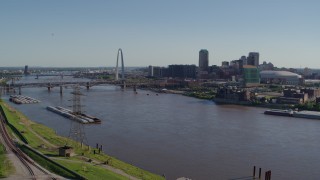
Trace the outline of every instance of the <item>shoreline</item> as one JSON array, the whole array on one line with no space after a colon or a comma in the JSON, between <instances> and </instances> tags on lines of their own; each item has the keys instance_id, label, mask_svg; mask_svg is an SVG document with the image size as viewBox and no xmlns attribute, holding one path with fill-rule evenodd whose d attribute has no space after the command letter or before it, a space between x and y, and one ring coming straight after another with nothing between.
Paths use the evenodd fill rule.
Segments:
<instances>
[{"instance_id":1,"label":"shoreline","mask_svg":"<svg viewBox=\"0 0 320 180\"><path fill-rule=\"evenodd\" d=\"M230 99L212 98L209 99L205 98L201 98L194 96L192 96L188 95L186 91L170 90L166 90L164 91L160 89L148 88L144 88L140 90L148 90L152 92L168 94L174 94L181 95L198 99L212 101L218 105L226 104L237 105L255 107L265 108L280 109L285 109L292 108L292 106L291 105L283 104L253 104L252 102L248 101L237 101Z\"/></svg>"},{"instance_id":2,"label":"shoreline","mask_svg":"<svg viewBox=\"0 0 320 180\"><path fill-rule=\"evenodd\" d=\"M27 117L4 101L0 100L0 104L4 109L5 115L8 116L8 119L13 125L22 136L28 140L28 144L29 146L45 155L49 158L54 157L63 159L67 159L64 157L58 156L58 151L57 147L61 147L67 144L73 147L76 155L69 158L66 158L76 162L74 165L66 164L69 169L75 171L89 179L100 179L104 177L101 175L108 175L105 177L113 177L117 179L125 177L132 179L165 179L162 176L152 173L108 155L101 151L101 153L98 149L85 145L83 147L78 143L69 138L57 135L54 130L42 124L37 123L27 118ZM88 167L85 169L93 169L90 171L81 170L74 168L81 164L86 163L91 162L86 165ZM101 168L105 166L111 167L115 170L111 170L107 168ZM98 171L97 176L93 171Z\"/></svg>"}]
</instances>

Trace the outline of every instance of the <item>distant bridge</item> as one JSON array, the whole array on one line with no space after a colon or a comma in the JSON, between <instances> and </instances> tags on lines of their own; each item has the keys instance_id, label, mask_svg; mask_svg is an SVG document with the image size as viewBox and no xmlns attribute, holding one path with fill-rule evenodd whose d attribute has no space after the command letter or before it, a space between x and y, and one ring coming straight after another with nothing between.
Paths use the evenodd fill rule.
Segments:
<instances>
[{"instance_id":1,"label":"distant bridge","mask_svg":"<svg viewBox=\"0 0 320 180\"><path fill-rule=\"evenodd\" d=\"M36 82L32 82L28 83L28 82L23 83L19 83L11 84L11 87L48 87L48 86L52 88L54 87L65 86L79 85L80 86L88 86L88 87L100 85L107 84L111 84L120 85L121 83L120 81L108 80L102 80L97 81L48 81Z\"/></svg>"},{"instance_id":2,"label":"distant bridge","mask_svg":"<svg viewBox=\"0 0 320 180\"><path fill-rule=\"evenodd\" d=\"M1 77L4 78L20 78L24 75L18 74L1 74L0 77L1 79Z\"/></svg>"},{"instance_id":3,"label":"distant bridge","mask_svg":"<svg viewBox=\"0 0 320 180\"><path fill-rule=\"evenodd\" d=\"M110 80L97 80L95 81L48 81L24 83L19 83L9 84L5 87L5 91L9 92L10 90L17 91L14 89L18 89L19 94L21 94L21 89L24 88L43 87L48 89L48 91L55 87L60 87L60 93L62 93L63 87L79 85L77 86L83 86L87 88L88 89L93 86L105 85L109 84L110 85L114 85L122 87L120 88L132 87L135 92L137 88L144 87L150 87L154 85L153 83L145 83L129 82L118 80L120 81Z\"/></svg>"},{"instance_id":4,"label":"distant bridge","mask_svg":"<svg viewBox=\"0 0 320 180\"><path fill-rule=\"evenodd\" d=\"M58 76L60 77L63 76L61 77L66 76L74 76L74 74L53 74L47 73L49 74L31 74L27 76L38 76L36 77L43 76Z\"/></svg>"}]
</instances>

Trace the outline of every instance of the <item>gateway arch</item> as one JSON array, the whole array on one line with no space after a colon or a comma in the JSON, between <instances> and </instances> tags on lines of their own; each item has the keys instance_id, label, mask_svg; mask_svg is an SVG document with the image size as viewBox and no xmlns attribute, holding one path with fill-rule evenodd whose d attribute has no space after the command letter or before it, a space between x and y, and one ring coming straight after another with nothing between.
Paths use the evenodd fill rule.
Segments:
<instances>
[{"instance_id":1,"label":"gateway arch","mask_svg":"<svg viewBox=\"0 0 320 180\"><path fill-rule=\"evenodd\" d=\"M117 60L116 69L115 80L119 80L119 79L118 75L119 77L118 65L119 59L119 55L121 55L121 66L122 64L121 71L122 69L121 76L121 80L125 80L124 75L124 64L123 57L123 53L121 48L119 48L117 54Z\"/></svg>"}]
</instances>

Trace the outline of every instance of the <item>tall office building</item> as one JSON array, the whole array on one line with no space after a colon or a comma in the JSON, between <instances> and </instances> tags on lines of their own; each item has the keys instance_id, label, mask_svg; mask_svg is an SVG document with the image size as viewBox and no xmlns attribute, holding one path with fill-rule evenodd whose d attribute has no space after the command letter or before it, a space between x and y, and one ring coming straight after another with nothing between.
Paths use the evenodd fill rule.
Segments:
<instances>
[{"instance_id":1,"label":"tall office building","mask_svg":"<svg viewBox=\"0 0 320 180\"><path fill-rule=\"evenodd\" d=\"M227 61L223 61L222 63L222 67L229 67L229 62Z\"/></svg>"},{"instance_id":2,"label":"tall office building","mask_svg":"<svg viewBox=\"0 0 320 180\"><path fill-rule=\"evenodd\" d=\"M247 60L246 56L240 56L242 57L238 60L242 61L243 66L244 65L247 65Z\"/></svg>"},{"instance_id":3,"label":"tall office building","mask_svg":"<svg viewBox=\"0 0 320 180\"><path fill-rule=\"evenodd\" d=\"M207 50L205 49L201 49L199 52L199 70L202 71L208 71L209 61L209 54Z\"/></svg>"},{"instance_id":4,"label":"tall office building","mask_svg":"<svg viewBox=\"0 0 320 180\"><path fill-rule=\"evenodd\" d=\"M27 75L29 74L28 65L25 65L24 74Z\"/></svg>"},{"instance_id":5,"label":"tall office building","mask_svg":"<svg viewBox=\"0 0 320 180\"><path fill-rule=\"evenodd\" d=\"M162 72L164 68L157 66L152 66L150 65L148 69L148 76L153 77L162 77L163 73L164 72Z\"/></svg>"},{"instance_id":6,"label":"tall office building","mask_svg":"<svg viewBox=\"0 0 320 180\"><path fill-rule=\"evenodd\" d=\"M149 65L148 72L148 76L153 77L154 75L153 70L153 66Z\"/></svg>"},{"instance_id":7,"label":"tall office building","mask_svg":"<svg viewBox=\"0 0 320 180\"><path fill-rule=\"evenodd\" d=\"M252 65L258 67L259 65L259 53L257 52L250 52L247 58L247 61L246 65Z\"/></svg>"},{"instance_id":8,"label":"tall office building","mask_svg":"<svg viewBox=\"0 0 320 180\"><path fill-rule=\"evenodd\" d=\"M258 86L260 84L260 80L259 71L257 67L252 65L245 65L244 67L243 65L244 74L243 72L244 86L247 87L251 87Z\"/></svg>"},{"instance_id":9,"label":"tall office building","mask_svg":"<svg viewBox=\"0 0 320 180\"><path fill-rule=\"evenodd\" d=\"M167 72L168 71L167 75L168 77L179 78L196 78L196 65L169 65L168 68Z\"/></svg>"}]
</instances>

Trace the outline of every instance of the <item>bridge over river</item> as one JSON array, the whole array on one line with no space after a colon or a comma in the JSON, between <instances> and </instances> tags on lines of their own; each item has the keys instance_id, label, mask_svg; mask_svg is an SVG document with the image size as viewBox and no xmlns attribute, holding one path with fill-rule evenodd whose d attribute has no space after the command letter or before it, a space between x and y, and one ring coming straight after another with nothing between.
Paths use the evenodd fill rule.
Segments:
<instances>
[{"instance_id":1,"label":"bridge over river","mask_svg":"<svg viewBox=\"0 0 320 180\"><path fill-rule=\"evenodd\" d=\"M150 87L154 86L154 83L138 82L134 82L123 80L91 80L87 81L51 81L31 82L25 82L9 84L1 89L1 92L3 88L6 93L13 92L16 93L16 88L21 96L21 89L24 88L32 88L37 87L41 88L43 87L48 89L48 91L55 87L60 87L60 93L62 93L63 89L63 87L78 86L83 86L89 89L94 86L105 85L109 84L119 86L124 89L124 88L128 87L132 87L135 92L136 88L145 87Z\"/></svg>"}]
</instances>

